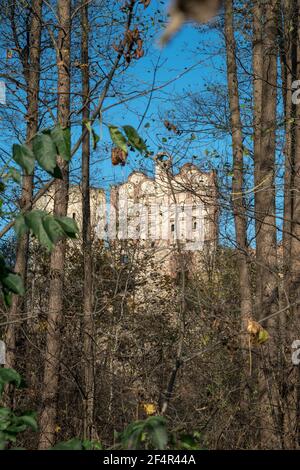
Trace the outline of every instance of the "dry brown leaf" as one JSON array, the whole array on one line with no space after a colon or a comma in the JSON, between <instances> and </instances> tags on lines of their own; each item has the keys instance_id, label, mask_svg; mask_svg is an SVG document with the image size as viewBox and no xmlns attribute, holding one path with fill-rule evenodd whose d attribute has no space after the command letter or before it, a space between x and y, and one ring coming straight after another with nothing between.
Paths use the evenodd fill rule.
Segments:
<instances>
[{"instance_id":1,"label":"dry brown leaf","mask_svg":"<svg viewBox=\"0 0 300 470\"><path fill-rule=\"evenodd\" d=\"M267 331L262 327L260 323L259 323L254 320L250 319L248 320L247 331L251 338L252 343L257 344L262 344L266 342L269 338L269 335Z\"/></svg>"},{"instance_id":2,"label":"dry brown leaf","mask_svg":"<svg viewBox=\"0 0 300 470\"><path fill-rule=\"evenodd\" d=\"M112 164L115 166L120 165L124 166L126 162L127 157L127 153L123 150L117 147L115 147L112 149L111 158Z\"/></svg>"},{"instance_id":3,"label":"dry brown leaf","mask_svg":"<svg viewBox=\"0 0 300 470\"><path fill-rule=\"evenodd\" d=\"M260 324L257 322L253 320L248 320L248 324L247 329L248 333L252 335L257 335L261 329L262 328Z\"/></svg>"}]
</instances>

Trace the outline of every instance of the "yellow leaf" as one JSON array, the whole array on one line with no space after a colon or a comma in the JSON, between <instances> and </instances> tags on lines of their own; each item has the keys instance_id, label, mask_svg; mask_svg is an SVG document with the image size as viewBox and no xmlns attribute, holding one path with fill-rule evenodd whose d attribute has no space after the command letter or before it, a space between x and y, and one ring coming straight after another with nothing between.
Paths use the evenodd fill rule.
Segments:
<instances>
[{"instance_id":1,"label":"yellow leaf","mask_svg":"<svg viewBox=\"0 0 300 470\"><path fill-rule=\"evenodd\" d=\"M267 331L257 322L253 320L249 319L248 321L247 330L251 338L253 344L255 344L260 345L264 343L269 339L269 335Z\"/></svg>"},{"instance_id":2,"label":"yellow leaf","mask_svg":"<svg viewBox=\"0 0 300 470\"><path fill-rule=\"evenodd\" d=\"M257 342L260 344L262 344L266 342L269 338L269 334L266 330L262 328L259 332Z\"/></svg>"},{"instance_id":3,"label":"yellow leaf","mask_svg":"<svg viewBox=\"0 0 300 470\"><path fill-rule=\"evenodd\" d=\"M152 415L156 413L156 408L155 404L151 403L145 403L144 402L143 407L145 411L148 416Z\"/></svg>"},{"instance_id":4,"label":"yellow leaf","mask_svg":"<svg viewBox=\"0 0 300 470\"><path fill-rule=\"evenodd\" d=\"M47 330L48 323L45 321L40 321L38 325L38 330L41 332L43 332Z\"/></svg>"}]
</instances>

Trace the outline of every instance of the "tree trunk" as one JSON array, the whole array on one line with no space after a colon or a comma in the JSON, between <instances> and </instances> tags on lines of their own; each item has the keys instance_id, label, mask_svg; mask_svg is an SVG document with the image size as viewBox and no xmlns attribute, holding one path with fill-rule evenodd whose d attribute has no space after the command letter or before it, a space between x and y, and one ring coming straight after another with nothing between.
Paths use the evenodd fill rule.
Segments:
<instances>
[{"instance_id":1,"label":"tree trunk","mask_svg":"<svg viewBox=\"0 0 300 470\"><path fill-rule=\"evenodd\" d=\"M253 112L253 119L254 137L253 141L254 145L254 185L256 189L255 192L255 221L256 233L258 233L261 225L260 220L257 216L259 209L259 196L261 179L260 174L261 142L261 125L262 103L263 70L263 37L262 39L263 29L262 21L263 15L263 8L261 0L254 0L253 7L253 99L254 103ZM256 283L255 308L257 318L259 315L260 305L262 301L261 296L260 281L259 276L257 276Z\"/></svg>"},{"instance_id":2,"label":"tree trunk","mask_svg":"<svg viewBox=\"0 0 300 470\"><path fill-rule=\"evenodd\" d=\"M292 201L292 218L291 229L292 233L291 242L291 265L290 269L291 275L290 300L292 307L292 323L293 331L300 331L300 322L299 318L300 312L300 305L298 304L300 296L300 197L299 193L300 181L300 105L297 103L295 114L295 151L294 164L292 172L293 175L291 187ZM293 422L295 433L295 446L300 447L300 368L295 366L292 380L294 385L295 393L295 405L296 413ZM299 43L300 39L300 0L297 0L297 8L294 14L298 17L297 32L297 77L300 78L300 47Z\"/></svg>"},{"instance_id":3,"label":"tree trunk","mask_svg":"<svg viewBox=\"0 0 300 470\"><path fill-rule=\"evenodd\" d=\"M262 46L261 50L263 66L262 86L254 85L254 118L255 146L254 150L256 198L255 205L256 233L256 259L257 265L256 302L257 316L260 321L273 313L278 303L277 254L275 203L275 166L276 132L277 80L277 62L278 50L277 46L278 4L277 0L264 3L262 38ZM277 318L263 322L271 337L268 346L268 356L264 347L259 350L261 367L260 381L261 425L261 446L265 448L272 448L282 446L281 438L278 434L278 416L275 405L275 390L273 378L277 365L276 352ZM254 71L255 79L259 79L255 73L260 72L261 63L255 55L254 49L254 65L258 60ZM255 17L254 21L258 22L261 18ZM261 120L260 126L258 120L259 116Z\"/></svg>"},{"instance_id":4,"label":"tree trunk","mask_svg":"<svg viewBox=\"0 0 300 470\"><path fill-rule=\"evenodd\" d=\"M93 325L92 274L93 270L92 257L92 243L91 222L90 199L90 138L89 134L85 134L82 143L82 244L84 268L83 305L83 332L84 343L83 347L85 390L84 404L83 433L85 439L93 439L93 434L94 391L94 370ZM89 121L90 109L89 102L90 98L89 77L89 35L88 4L83 0L83 4L81 10L81 26L82 30L81 49L82 71L82 87L83 109L82 115L83 121L83 130L84 132L85 122Z\"/></svg>"},{"instance_id":5,"label":"tree trunk","mask_svg":"<svg viewBox=\"0 0 300 470\"><path fill-rule=\"evenodd\" d=\"M247 356L249 356L248 348L247 327L248 319L252 318L252 298L250 281L248 260L247 227L247 214L243 195L244 183L243 173L244 169L243 155L244 153L242 127L240 112L239 94L236 59L236 45L234 36L233 15L233 0L226 0L225 5L225 31L227 62L227 75L229 98L232 137L233 159L233 168L234 172L232 182L232 202L235 226L237 251L239 274L239 280L241 301L242 351L242 359L245 366L243 373L244 376L241 382L241 388L247 388L248 363ZM247 398L247 390L241 390L241 404L244 409Z\"/></svg>"},{"instance_id":6,"label":"tree trunk","mask_svg":"<svg viewBox=\"0 0 300 470\"><path fill-rule=\"evenodd\" d=\"M284 151L285 159L284 201L283 245L284 260L285 292L286 297L289 297L290 272L291 254L291 235L292 205L292 194L291 189L295 156L295 115L296 107L292 101L292 96L293 92L292 85L293 81L297 79L297 16L295 13L297 10L297 0L285 0L283 7L283 49L281 65L285 79L285 88L284 92L285 102L285 147Z\"/></svg>"},{"instance_id":7,"label":"tree trunk","mask_svg":"<svg viewBox=\"0 0 300 470\"><path fill-rule=\"evenodd\" d=\"M282 4L281 47L281 67L283 79L283 93L285 116L285 139L284 156L285 160L284 193L283 234L283 280L280 295L282 308L287 307L292 303L291 294L291 269L293 262L291 253L292 239L293 195L292 191L295 160L295 151L296 107L292 99L293 90L292 85L297 78L297 31L298 27L297 0L284 0ZM280 345L281 353L279 358L280 362L280 373L279 388L281 400L281 426L283 431L285 448L295 448L295 422L296 418L295 411L295 378L290 375L290 358L286 356L286 352L290 347L295 329L293 313L293 308L288 308L285 314L280 316Z\"/></svg>"},{"instance_id":8,"label":"tree trunk","mask_svg":"<svg viewBox=\"0 0 300 470\"><path fill-rule=\"evenodd\" d=\"M46 340L45 363L44 375L42 387L42 399L43 409L40 418L40 426L39 449L44 449L54 444L57 406L57 396L59 380L62 317L63 311L63 287L66 243L63 239L55 247L51 254L50 269L49 304ZM58 0L58 13L59 25L57 58L58 76L58 121L63 128L69 127L70 105L70 46L71 24L71 0ZM54 214L58 216L66 216L68 204L68 164L59 156L58 163L64 179L55 181Z\"/></svg>"},{"instance_id":9,"label":"tree trunk","mask_svg":"<svg viewBox=\"0 0 300 470\"><path fill-rule=\"evenodd\" d=\"M26 81L27 95L27 119L26 140L29 145L31 140L38 130L40 71L40 54L42 22L42 0L32 0L31 5L31 19L29 29L28 60L23 59L23 73ZM27 233L18 239L16 254L15 271L21 275L26 287L26 280L28 260L29 240L29 235ZM6 366L11 368L15 367L16 341L19 324L13 323L8 326L6 334L6 343L7 349L6 362ZM24 175L23 176L20 209L31 204L33 187L33 176ZM10 314L10 320L14 321L19 317L22 306L22 300L19 296L13 295L12 304Z\"/></svg>"}]
</instances>

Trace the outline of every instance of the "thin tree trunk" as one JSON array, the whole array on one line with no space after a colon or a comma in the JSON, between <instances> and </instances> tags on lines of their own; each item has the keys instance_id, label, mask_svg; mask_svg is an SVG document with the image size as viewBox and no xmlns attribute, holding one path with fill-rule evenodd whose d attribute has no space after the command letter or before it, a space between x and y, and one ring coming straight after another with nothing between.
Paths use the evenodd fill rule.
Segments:
<instances>
[{"instance_id":1,"label":"thin tree trunk","mask_svg":"<svg viewBox=\"0 0 300 470\"><path fill-rule=\"evenodd\" d=\"M255 192L255 221L256 233L259 232L261 225L260 219L257 217L259 205L260 189L261 178L260 173L261 143L261 126L262 104L263 69L263 44L262 33L263 27L262 23L263 13L263 8L261 0L254 0L253 7L253 99L254 103L253 112L253 119L254 137L253 141L254 145L254 184L256 189ZM262 302L259 276L257 276L256 283L255 308L257 318L259 315L260 304Z\"/></svg>"},{"instance_id":2,"label":"thin tree trunk","mask_svg":"<svg viewBox=\"0 0 300 470\"><path fill-rule=\"evenodd\" d=\"M257 191L255 208L256 228L256 256L257 266L256 305L258 319L262 319L270 315L278 304L277 255L275 189L275 160L276 138L277 77L277 60L278 52L277 48L278 0L274 0L264 3L264 16L262 54L263 64L262 87L255 99L256 116L261 114L261 123L260 127L254 118L256 139L257 145L254 152ZM260 349L262 373L260 379L261 427L261 447L272 448L283 444L278 441L278 415L275 408L275 389L273 381L274 372L277 365L275 357L277 328L276 319L271 319L264 323L271 336L268 350L270 355L266 356L266 349Z\"/></svg>"},{"instance_id":3,"label":"thin tree trunk","mask_svg":"<svg viewBox=\"0 0 300 470\"><path fill-rule=\"evenodd\" d=\"M292 233L291 242L291 286L290 297L292 305L298 301L299 303L300 289L300 197L299 193L300 181L300 105L296 105L295 126L295 154L292 183L291 187L292 197L292 220L291 229ZM295 405L296 411L294 423L295 435L295 446L300 447L300 367L295 369L293 380L295 387ZM298 0L296 12L294 12L298 19L297 32L297 77L300 78L300 47L299 43L300 39L300 0ZM300 331L300 309L299 305L294 305L292 309L293 317L293 325L294 331Z\"/></svg>"},{"instance_id":4,"label":"thin tree trunk","mask_svg":"<svg viewBox=\"0 0 300 470\"><path fill-rule=\"evenodd\" d=\"M285 141L284 154L285 160L284 193L283 234L283 280L280 294L282 308L287 307L292 303L291 295L291 268L293 261L291 256L292 238L293 196L292 188L295 159L295 148L296 107L292 100L293 91L292 87L293 81L297 79L297 25L298 21L297 14L297 0L284 0L282 4L281 47L281 65L283 80L283 93L285 116ZM290 381L296 379L290 375L290 358L287 358L285 352L292 342L295 328L293 317L293 309L289 308L280 318L280 370L279 387L281 403L281 413L280 418L285 448L295 448L295 442L295 387L290 385Z\"/></svg>"},{"instance_id":5,"label":"thin tree trunk","mask_svg":"<svg viewBox=\"0 0 300 470\"><path fill-rule=\"evenodd\" d=\"M44 449L54 444L57 408L57 396L59 380L62 317L63 311L63 290L65 259L66 243L63 239L55 247L51 254L50 269L49 304L46 340L45 363L44 376L42 386L42 401L43 407L40 418L39 449ZM71 25L71 0L58 0L58 14L59 24L57 60L58 74L58 121L63 128L69 127L70 105L70 47ZM60 216L66 216L68 204L68 164L59 156L58 161L64 179L55 181L54 214Z\"/></svg>"},{"instance_id":6,"label":"thin tree trunk","mask_svg":"<svg viewBox=\"0 0 300 470\"><path fill-rule=\"evenodd\" d=\"M93 333L94 329L93 324L92 274L93 270L92 261L92 244L91 223L90 200L90 138L89 134L85 134L82 143L82 244L84 268L83 305L83 311L84 367L85 391L83 425L83 434L85 439L93 439L93 433L94 395L94 366ZM83 0L83 4L81 10L81 26L82 30L81 49L82 71L82 87L83 109L82 116L84 129L85 123L89 120L90 114L89 96L90 92L89 81L89 33L88 4Z\"/></svg>"},{"instance_id":7,"label":"thin tree trunk","mask_svg":"<svg viewBox=\"0 0 300 470\"><path fill-rule=\"evenodd\" d=\"M270 312L270 307L274 301L274 290L277 286L277 280L274 274L276 270L277 266L276 226L275 211L275 188L274 184L275 174L276 122L277 90L277 49L276 45L277 39L276 34L277 28L277 0L274 0L266 4L266 16L264 50L264 70L262 92L262 101L260 154L256 155L259 175L260 178L256 214L260 227L256 235L257 245L258 274L261 282L262 300L260 311L261 318L265 316Z\"/></svg>"},{"instance_id":8,"label":"thin tree trunk","mask_svg":"<svg viewBox=\"0 0 300 470\"><path fill-rule=\"evenodd\" d=\"M31 7L31 19L29 27L28 59L23 58L23 73L25 77L27 90L27 119L26 140L30 146L30 141L36 133L38 129L40 74L40 58L41 34L42 26L41 22L42 14L42 0L32 0ZM23 279L26 287L26 280L28 260L29 240L29 235L27 233L18 239L16 254L15 271L19 273ZM16 340L18 328L17 323L12 323L7 327L6 338L7 353L6 360L6 366L11 368L15 367L16 357ZM33 186L33 176L24 175L23 176L20 209L31 205ZM18 296L13 295L12 304L10 314L10 319L15 320L19 317L22 306L22 299Z\"/></svg>"},{"instance_id":9,"label":"thin tree trunk","mask_svg":"<svg viewBox=\"0 0 300 470\"><path fill-rule=\"evenodd\" d=\"M261 149L261 133L262 111L263 66L263 55L264 51L263 44L263 28L264 8L261 0L253 0L252 17L253 15L253 47L252 55L253 77L253 139L254 161L254 187L256 188L254 194L254 211L255 233L259 233L261 226L261 222L258 216L260 205L260 192L261 176L260 171ZM255 318L260 319L260 307L262 303L262 293L258 271L258 266L256 266L256 281L254 302ZM258 390L264 389L264 379L262 373L259 369L259 360L253 369L257 383ZM259 428L258 431L257 439L261 441L261 433ZM260 402L257 406L260 407Z\"/></svg>"},{"instance_id":10,"label":"thin tree trunk","mask_svg":"<svg viewBox=\"0 0 300 470\"><path fill-rule=\"evenodd\" d=\"M289 297L290 272L289 274L291 259L291 235L292 205L292 194L291 190L292 180L292 175L295 157L295 114L296 108L292 101L292 82L297 79L297 16L295 13L297 10L297 0L285 0L283 10L283 39L284 59L281 66L285 70L284 74L286 78L285 103L285 147L284 151L285 157L284 199L284 213L283 236L284 269L285 281L285 296Z\"/></svg>"},{"instance_id":11,"label":"thin tree trunk","mask_svg":"<svg viewBox=\"0 0 300 470\"><path fill-rule=\"evenodd\" d=\"M242 126L240 112L239 94L236 59L236 45L234 36L233 15L233 0L226 0L225 5L225 31L227 62L227 76L229 97L231 124L233 156L233 168L234 172L232 182L232 201L235 226L239 275L239 281L241 301L242 351L242 356L245 367L241 384L243 388L247 387L247 375L248 363L247 359L248 353L247 323L252 316L252 298L248 263L249 257L247 239L247 214L243 195L244 183L243 173L244 169L243 153L244 155ZM247 397L247 390L241 390L242 407L245 408Z\"/></svg>"}]
</instances>

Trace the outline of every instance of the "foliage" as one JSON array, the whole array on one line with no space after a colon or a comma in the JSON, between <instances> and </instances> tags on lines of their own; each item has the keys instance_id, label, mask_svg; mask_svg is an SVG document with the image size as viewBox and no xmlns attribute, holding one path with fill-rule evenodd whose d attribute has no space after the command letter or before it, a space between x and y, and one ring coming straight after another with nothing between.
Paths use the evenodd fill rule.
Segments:
<instances>
[{"instance_id":1,"label":"foliage","mask_svg":"<svg viewBox=\"0 0 300 470\"><path fill-rule=\"evenodd\" d=\"M167 421L164 417L158 416L152 416L145 420L141 420L130 423L122 432L115 435L116 443L113 449L126 450L139 450L143 449L150 450L163 450L167 449L186 450L200 450L200 434L197 432L190 434L169 433L167 429ZM104 450L103 446L99 443L95 441L82 440L75 438L65 442L59 443L52 448L52 450Z\"/></svg>"},{"instance_id":2,"label":"foliage","mask_svg":"<svg viewBox=\"0 0 300 470\"><path fill-rule=\"evenodd\" d=\"M37 431L36 413L27 411L22 413L13 410L9 408L0 406L0 450L4 450L11 444L16 442L18 435L29 429ZM5 386L9 384L12 384L19 389L23 384L21 377L15 370L2 368L4 369L0 369L0 397L2 398Z\"/></svg>"},{"instance_id":3,"label":"foliage","mask_svg":"<svg viewBox=\"0 0 300 470\"><path fill-rule=\"evenodd\" d=\"M124 126L123 126L129 145L143 154L143 153L147 153L147 148L146 144L143 139L139 136L138 132L136 131L134 127L128 125Z\"/></svg>"},{"instance_id":4,"label":"foliage","mask_svg":"<svg viewBox=\"0 0 300 470\"><path fill-rule=\"evenodd\" d=\"M144 420L141 420L130 423L121 433L116 433L116 444L113 449L132 450L144 449L163 450L167 448L190 450L194 450L199 449L200 433L186 434L168 433L167 428L167 422L165 418L161 416L151 416ZM18 435L29 429L37 432L38 429L35 412L30 411L18 413L11 409L6 407L0 407L0 450L4 450L13 443L17 441ZM78 438L74 438L64 442L60 442L49 450L104 450L102 444L96 441L84 440ZM0 397L2 397L5 386L9 384L13 385L18 388L24 386L21 376L13 369L2 368L0 371Z\"/></svg>"},{"instance_id":5,"label":"foliage","mask_svg":"<svg viewBox=\"0 0 300 470\"><path fill-rule=\"evenodd\" d=\"M62 442L55 445L51 450L101 450L103 449L101 443L95 441L85 440L81 440L77 438L73 438L65 442Z\"/></svg>"},{"instance_id":6,"label":"foliage","mask_svg":"<svg viewBox=\"0 0 300 470\"><path fill-rule=\"evenodd\" d=\"M1 289L4 300L6 305L10 305L12 293L19 295L24 295L24 287L22 279L19 275L13 272L11 268L7 266L4 258L0 252L0 277Z\"/></svg>"},{"instance_id":7,"label":"foliage","mask_svg":"<svg viewBox=\"0 0 300 470\"><path fill-rule=\"evenodd\" d=\"M67 217L60 217L51 215L44 211L40 210L34 210L24 215L20 214L16 217L15 230L17 236L22 236L28 229L37 238L40 243L50 251L51 251L56 243L63 238L76 238L76 234L78 233L78 228L74 219Z\"/></svg>"},{"instance_id":8,"label":"foliage","mask_svg":"<svg viewBox=\"0 0 300 470\"><path fill-rule=\"evenodd\" d=\"M93 150L96 150L98 142L99 142L100 138L91 125L90 121L86 121L85 124L86 127L92 137L93 146Z\"/></svg>"},{"instance_id":9,"label":"foliage","mask_svg":"<svg viewBox=\"0 0 300 470\"><path fill-rule=\"evenodd\" d=\"M111 138L113 142L116 146L122 150L127 154L128 152L128 146L133 149L138 150L141 154L148 155L149 153L147 146L145 142L139 135L135 128L129 125L123 126L123 130L125 134L125 137L122 131L116 126L110 124L109 129Z\"/></svg>"},{"instance_id":10,"label":"foliage","mask_svg":"<svg viewBox=\"0 0 300 470\"><path fill-rule=\"evenodd\" d=\"M71 159L70 140L70 129L63 129L58 125L53 128L44 130L33 138L30 148L27 144L13 144L13 158L15 162L25 170L26 174L31 175L34 169L35 161L37 161L41 168L56 178L61 178L61 173L57 163L57 157L58 155L67 162Z\"/></svg>"},{"instance_id":11,"label":"foliage","mask_svg":"<svg viewBox=\"0 0 300 470\"><path fill-rule=\"evenodd\" d=\"M117 439L118 443L116 447L123 450L137 450L141 449L154 450L176 449L195 450L200 449L199 441L201 437L199 433L195 432L191 434L174 432L169 432L167 428L167 419L161 416L151 416L144 420L140 420L129 424L122 433L117 435Z\"/></svg>"},{"instance_id":12,"label":"foliage","mask_svg":"<svg viewBox=\"0 0 300 470\"><path fill-rule=\"evenodd\" d=\"M160 416L152 416L144 420L136 421L130 424L123 432L118 435L118 439L120 443L120 448L129 450L131 449L152 448L162 450L166 448L168 440L168 436L166 428L166 419Z\"/></svg>"},{"instance_id":13,"label":"foliage","mask_svg":"<svg viewBox=\"0 0 300 470\"><path fill-rule=\"evenodd\" d=\"M39 163L40 167L56 178L61 178L61 172L57 164L57 155L67 162L71 159L70 138L70 129L57 125L53 128L44 130L33 138L31 148L26 144L13 144L12 151L13 160L24 170L26 175L30 175L34 172L35 160ZM77 223L71 218L67 217L59 217L51 215L44 211L38 210L32 210L24 213L19 213L15 218L14 228L16 233L19 237L30 231L44 247L51 251L59 240L65 238L76 238L78 231ZM4 258L0 253L0 276L1 290L5 304L10 306L12 294L24 295L24 286L21 277L8 266L7 266ZM21 175L17 169L10 167L7 173L4 177L4 181L11 178L17 183L21 184ZM2 183L2 193L5 189L5 184Z\"/></svg>"}]
</instances>

